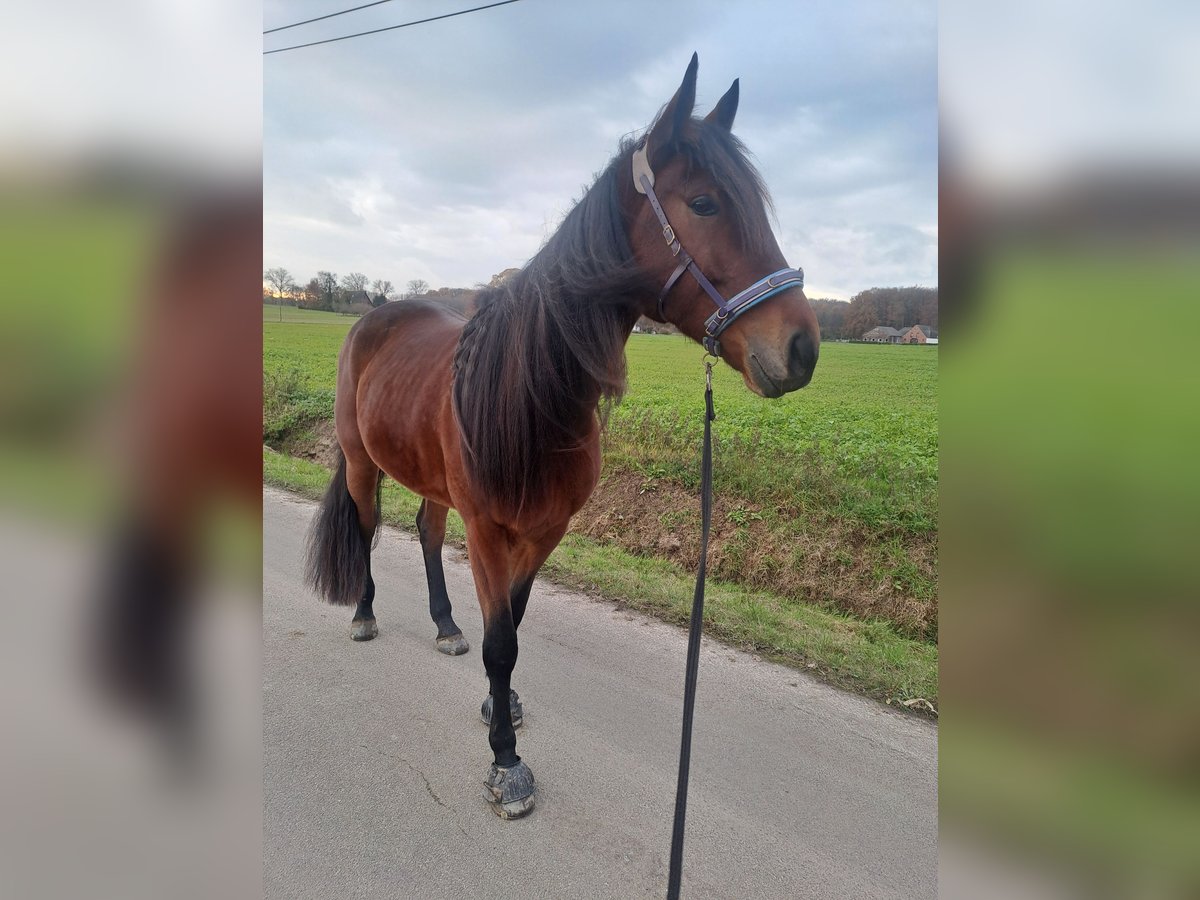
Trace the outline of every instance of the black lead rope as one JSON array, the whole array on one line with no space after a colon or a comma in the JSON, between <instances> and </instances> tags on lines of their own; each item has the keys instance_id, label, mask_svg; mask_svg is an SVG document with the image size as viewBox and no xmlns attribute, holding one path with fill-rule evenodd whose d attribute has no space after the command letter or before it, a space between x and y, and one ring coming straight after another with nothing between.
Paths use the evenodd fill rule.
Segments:
<instances>
[{"instance_id":1,"label":"black lead rope","mask_svg":"<svg viewBox=\"0 0 1200 900\"><path fill-rule=\"evenodd\" d=\"M686 270L690 273L716 306L716 310L705 322L705 332L700 342L711 357L719 358L721 352L718 337L740 316L761 302L785 290L804 286L803 270L784 268L760 279L728 300L714 287L679 241L654 190L654 174L649 164L647 140L643 140L632 155L632 173L635 190L645 195L662 228L662 235L673 257L679 257L678 264L660 292L657 303L658 318L665 321L664 303L668 295ZM686 667L683 721L678 779L670 858L668 900L679 900L692 729L702 622L707 550L710 529L712 484L711 423L715 418L712 399L712 363L706 360L706 408L702 463L702 535L699 564L691 617Z\"/></svg>"},{"instance_id":2,"label":"black lead rope","mask_svg":"<svg viewBox=\"0 0 1200 900\"><path fill-rule=\"evenodd\" d=\"M692 733L702 627L707 553L711 520L712 482L711 422L715 420L712 393L712 362L706 362L705 414L701 474L701 501L702 527L699 562L691 615L685 673L685 689L680 754L669 868L667 900L677 900L680 896L683 851Z\"/></svg>"}]
</instances>

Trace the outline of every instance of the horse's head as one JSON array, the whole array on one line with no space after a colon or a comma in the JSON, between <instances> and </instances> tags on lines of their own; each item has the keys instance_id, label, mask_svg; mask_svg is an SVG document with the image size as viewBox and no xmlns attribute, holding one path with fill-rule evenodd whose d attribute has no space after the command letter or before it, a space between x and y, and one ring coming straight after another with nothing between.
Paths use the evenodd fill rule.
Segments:
<instances>
[{"instance_id":1,"label":"horse's head","mask_svg":"<svg viewBox=\"0 0 1200 900\"><path fill-rule=\"evenodd\" d=\"M802 273L788 269L767 217L768 198L758 175L731 130L738 103L737 80L704 120L693 117L698 59L694 54L681 85L633 154L629 168L631 190L626 195L634 255L643 271L666 292L642 311L649 317L674 324L685 334L715 350L741 373L749 389L766 397L777 397L809 384L819 353L819 326L802 289ZM690 254L695 266L685 266Z\"/></svg>"}]
</instances>

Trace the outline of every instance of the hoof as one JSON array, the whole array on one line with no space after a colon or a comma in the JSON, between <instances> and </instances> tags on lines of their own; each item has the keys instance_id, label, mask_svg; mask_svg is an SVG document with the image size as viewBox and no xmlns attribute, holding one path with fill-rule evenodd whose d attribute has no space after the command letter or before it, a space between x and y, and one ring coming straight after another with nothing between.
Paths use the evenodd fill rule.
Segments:
<instances>
[{"instance_id":1,"label":"hoof","mask_svg":"<svg viewBox=\"0 0 1200 900\"><path fill-rule=\"evenodd\" d=\"M523 723L523 707L515 690L510 690L510 702L511 722L514 729L520 727ZM489 694L483 703L481 709L481 717L484 723L490 727L494 703L494 698Z\"/></svg>"},{"instance_id":2,"label":"hoof","mask_svg":"<svg viewBox=\"0 0 1200 900\"><path fill-rule=\"evenodd\" d=\"M505 768L492 763L485 782L486 788L483 795L494 813L503 819L514 819L522 817L532 811L535 805L535 787L532 772L524 762L519 760L514 766Z\"/></svg>"},{"instance_id":3,"label":"hoof","mask_svg":"<svg viewBox=\"0 0 1200 900\"><path fill-rule=\"evenodd\" d=\"M364 620L357 620L352 623L351 636L354 641L368 641L374 638L378 635L377 621L373 618Z\"/></svg>"},{"instance_id":4,"label":"hoof","mask_svg":"<svg viewBox=\"0 0 1200 900\"><path fill-rule=\"evenodd\" d=\"M454 656L465 654L469 649L469 644L463 635L459 634L446 636L438 636L436 640L436 646L438 651L444 654Z\"/></svg>"}]
</instances>

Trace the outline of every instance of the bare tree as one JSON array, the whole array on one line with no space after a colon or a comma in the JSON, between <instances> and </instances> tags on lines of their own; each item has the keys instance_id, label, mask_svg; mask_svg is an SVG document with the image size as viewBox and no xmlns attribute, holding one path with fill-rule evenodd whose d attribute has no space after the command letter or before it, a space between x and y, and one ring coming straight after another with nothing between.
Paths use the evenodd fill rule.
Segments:
<instances>
[{"instance_id":1,"label":"bare tree","mask_svg":"<svg viewBox=\"0 0 1200 900\"><path fill-rule=\"evenodd\" d=\"M352 272L341 279L341 285L347 292L352 293L366 290L369 280L365 274L356 272Z\"/></svg>"},{"instance_id":2,"label":"bare tree","mask_svg":"<svg viewBox=\"0 0 1200 900\"><path fill-rule=\"evenodd\" d=\"M272 288L279 307L279 320L282 321L283 295L295 290L295 284L292 276L286 268L282 267L268 268L264 273L264 279Z\"/></svg>"},{"instance_id":3,"label":"bare tree","mask_svg":"<svg viewBox=\"0 0 1200 900\"><path fill-rule=\"evenodd\" d=\"M268 268L264 273L264 281L270 285L274 292L275 296L282 294L287 288L288 284L292 282L292 277L289 271L283 267Z\"/></svg>"},{"instance_id":4,"label":"bare tree","mask_svg":"<svg viewBox=\"0 0 1200 900\"><path fill-rule=\"evenodd\" d=\"M372 286L372 293L375 295L382 295L387 296L394 292L394 287L390 280L376 279Z\"/></svg>"},{"instance_id":5,"label":"bare tree","mask_svg":"<svg viewBox=\"0 0 1200 900\"><path fill-rule=\"evenodd\" d=\"M404 299L411 299L422 295L428 292L429 288L429 284L422 279L413 279L408 282L404 296Z\"/></svg>"}]
</instances>

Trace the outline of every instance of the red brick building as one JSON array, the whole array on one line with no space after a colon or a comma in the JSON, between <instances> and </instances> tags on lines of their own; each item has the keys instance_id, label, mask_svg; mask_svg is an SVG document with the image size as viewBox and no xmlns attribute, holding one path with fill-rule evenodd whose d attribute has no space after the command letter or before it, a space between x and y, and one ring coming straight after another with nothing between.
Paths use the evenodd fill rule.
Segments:
<instances>
[{"instance_id":1,"label":"red brick building","mask_svg":"<svg viewBox=\"0 0 1200 900\"><path fill-rule=\"evenodd\" d=\"M902 334L899 342L906 344L914 343L925 344L931 339L937 340L938 332L930 326L918 324L913 326Z\"/></svg>"}]
</instances>

